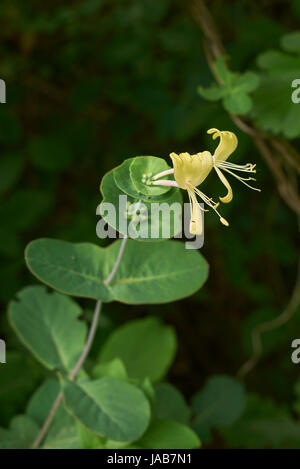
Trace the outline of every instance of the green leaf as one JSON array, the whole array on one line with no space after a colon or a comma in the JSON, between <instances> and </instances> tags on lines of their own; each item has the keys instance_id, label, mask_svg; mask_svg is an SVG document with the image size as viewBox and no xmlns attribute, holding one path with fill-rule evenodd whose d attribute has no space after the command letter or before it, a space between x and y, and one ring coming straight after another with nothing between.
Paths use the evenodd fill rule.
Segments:
<instances>
[{"instance_id":1,"label":"green leaf","mask_svg":"<svg viewBox=\"0 0 300 469\"><path fill-rule=\"evenodd\" d=\"M128 239L119 269L110 285L106 285L104 281L112 269L119 252L121 241L117 240L106 249L87 243L74 244L62 241L45 238L31 242L26 248L25 255L27 264L32 273L40 280L52 287L66 294L97 299L104 301L118 301L135 304L146 303L161 303L173 301L192 294L202 286L208 276L208 267L206 262L199 252L195 250L186 250L184 244L176 241L167 241L163 243L142 243Z\"/></svg>"},{"instance_id":2,"label":"green leaf","mask_svg":"<svg viewBox=\"0 0 300 469\"><path fill-rule=\"evenodd\" d=\"M111 439L119 441L128 441L138 439L145 431L149 423L150 417L150 407L147 399L142 392L135 386L124 381L109 377L105 377L94 381L86 381L78 383L67 381L63 381L63 390L65 402L69 412L84 425L93 432Z\"/></svg>"},{"instance_id":3,"label":"green leaf","mask_svg":"<svg viewBox=\"0 0 300 469\"><path fill-rule=\"evenodd\" d=\"M11 423L9 431L1 428L0 429L0 449L29 449L32 445L39 431L39 427L33 420L23 414L14 418Z\"/></svg>"},{"instance_id":4,"label":"green leaf","mask_svg":"<svg viewBox=\"0 0 300 469\"><path fill-rule=\"evenodd\" d=\"M42 449L81 449L82 447L80 435L74 418L67 413L62 403L61 403L58 408L48 431L42 445ZM36 421L41 427L46 419L61 389L59 382L55 379L47 379L36 391L31 398L27 406L26 413L29 417Z\"/></svg>"},{"instance_id":5,"label":"green leaf","mask_svg":"<svg viewBox=\"0 0 300 469\"><path fill-rule=\"evenodd\" d=\"M104 363L115 358L121 359L125 366L130 378L137 378L142 379L147 377L154 381L161 379L164 376L172 362L176 351L176 337L173 329L160 323L156 317L144 319L136 320L121 326L113 332L104 345L100 353L100 362Z\"/></svg>"},{"instance_id":6,"label":"green leaf","mask_svg":"<svg viewBox=\"0 0 300 469\"><path fill-rule=\"evenodd\" d=\"M155 387L155 399L154 414L157 419L165 420L174 421L185 424L189 423L190 414L190 410L181 392L172 385L168 383L158 383Z\"/></svg>"},{"instance_id":7,"label":"green leaf","mask_svg":"<svg viewBox=\"0 0 300 469\"><path fill-rule=\"evenodd\" d=\"M45 440L42 445L42 449L84 449L82 442L81 435L80 435L74 418L69 415L65 411L60 417L55 419L47 433Z\"/></svg>"},{"instance_id":8,"label":"green leaf","mask_svg":"<svg viewBox=\"0 0 300 469\"><path fill-rule=\"evenodd\" d=\"M137 443L140 446L147 449L192 449L200 447L201 443L197 435L189 427L177 422L158 420L152 423L145 434Z\"/></svg>"},{"instance_id":9,"label":"green leaf","mask_svg":"<svg viewBox=\"0 0 300 469\"><path fill-rule=\"evenodd\" d=\"M267 51L260 55L257 59L258 66L262 69L260 84L259 88L252 94L253 102L252 115L257 126L263 130L271 132L278 135L282 134L289 139L295 138L300 136L300 119L299 106L292 101L292 95L295 90L292 86L293 81L298 78L300 67L300 57L298 44L299 38L299 32L295 32L283 37L281 42L283 47L291 52L290 54L280 51L273 50Z\"/></svg>"},{"instance_id":10,"label":"green leaf","mask_svg":"<svg viewBox=\"0 0 300 469\"><path fill-rule=\"evenodd\" d=\"M203 389L193 397L192 406L195 415L193 425L193 427L197 432L200 437L203 435L207 436L207 433L211 427L221 427L230 425L239 418L243 411L245 406L245 391L243 385L231 377L223 375L219 375L208 379Z\"/></svg>"},{"instance_id":11,"label":"green leaf","mask_svg":"<svg viewBox=\"0 0 300 469\"><path fill-rule=\"evenodd\" d=\"M261 53L257 58L257 63L259 67L266 70L271 72L273 74L274 72L279 73L288 72L296 70L299 66L299 59L293 56L284 53L280 51L272 50Z\"/></svg>"},{"instance_id":12,"label":"green leaf","mask_svg":"<svg viewBox=\"0 0 300 469\"><path fill-rule=\"evenodd\" d=\"M254 91L259 86L260 80L259 76L255 73L251 72L246 72L245 74L239 75L235 78L234 85L234 89L244 93L248 93Z\"/></svg>"},{"instance_id":13,"label":"green leaf","mask_svg":"<svg viewBox=\"0 0 300 469\"><path fill-rule=\"evenodd\" d=\"M223 103L226 110L235 114L245 114L249 112L252 106L252 101L249 96L245 93L236 91L233 91L225 97Z\"/></svg>"},{"instance_id":14,"label":"green leaf","mask_svg":"<svg viewBox=\"0 0 300 469\"><path fill-rule=\"evenodd\" d=\"M115 182L114 174L115 170L107 173L102 180L100 188L103 198L100 207L100 214L105 221L117 231L132 238L144 241L152 241L170 238L181 232L182 228L181 204L182 200L180 192L178 189L168 191L166 195L171 195L165 200L157 201L157 198L146 201L141 198L133 198L122 192ZM163 212L163 217L159 215L160 208Z\"/></svg>"},{"instance_id":15,"label":"green leaf","mask_svg":"<svg viewBox=\"0 0 300 469\"><path fill-rule=\"evenodd\" d=\"M148 399L151 405L151 409L154 403L155 396L155 392L151 380L147 377L142 380L142 381L139 379L133 379L130 381L134 383L132 384L136 384L144 393Z\"/></svg>"},{"instance_id":16,"label":"green leaf","mask_svg":"<svg viewBox=\"0 0 300 469\"><path fill-rule=\"evenodd\" d=\"M164 200L164 201L168 199L172 196L174 196L175 192L178 192L178 189L170 187L167 189L170 189L163 194L158 195L150 194L146 195L138 191L134 185L131 178L130 171L131 164L133 163L136 158L130 158L125 160L122 164L113 170L114 179L116 184L121 191L133 198L147 202L151 202Z\"/></svg>"},{"instance_id":17,"label":"green leaf","mask_svg":"<svg viewBox=\"0 0 300 469\"><path fill-rule=\"evenodd\" d=\"M0 365L0 418L2 423L7 425L13 416L21 409L23 409L29 397L43 376L42 373L43 371L37 362L28 354L23 352L13 351L7 351L6 356L6 365Z\"/></svg>"},{"instance_id":18,"label":"green leaf","mask_svg":"<svg viewBox=\"0 0 300 469\"><path fill-rule=\"evenodd\" d=\"M226 93L226 92L225 88L220 88L213 84L210 88L203 88L202 86L198 86L197 90L199 95L209 101L217 101L224 97Z\"/></svg>"},{"instance_id":19,"label":"green leaf","mask_svg":"<svg viewBox=\"0 0 300 469\"><path fill-rule=\"evenodd\" d=\"M209 89L204 89L200 86L198 89L198 93L207 100L214 101L222 99L224 108L229 112L236 114L247 114L251 109L252 105L252 101L248 95L248 94L257 88L260 80L258 75L252 72L247 72L243 74L232 73L228 70L224 57L221 57L216 60L215 65L216 72L218 76L223 83L223 87L218 87L213 84Z\"/></svg>"},{"instance_id":20,"label":"green leaf","mask_svg":"<svg viewBox=\"0 0 300 469\"><path fill-rule=\"evenodd\" d=\"M246 409L242 416L231 426L220 430L223 437L229 446L235 448L248 448L252 449L271 448L300 448L300 424L292 419L289 413L284 407L276 405L271 399L261 397L255 394L248 394Z\"/></svg>"},{"instance_id":21,"label":"green leaf","mask_svg":"<svg viewBox=\"0 0 300 469\"><path fill-rule=\"evenodd\" d=\"M234 78L234 74L229 70L226 64L226 58L224 57L218 57L214 64L214 67L217 75L224 84L226 87L230 87Z\"/></svg>"},{"instance_id":22,"label":"green leaf","mask_svg":"<svg viewBox=\"0 0 300 469\"><path fill-rule=\"evenodd\" d=\"M154 196L164 194L170 190L170 187L166 186L155 186L147 185L146 181L154 176L159 173L166 170L171 169L169 165L161 158L150 156L141 156L134 159L130 166L130 174L132 182L137 191L149 196ZM164 178L169 180L169 175Z\"/></svg>"},{"instance_id":23,"label":"green leaf","mask_svg":"<svg viewBox=\"0 0 300 469\"><path fill-rule=\"evenodd\" d=\"M118 358L116 358L104 363L100 363L94 367L91 373L93 379L100 378L106 376L108 376L119 379L127 380L128 377L126 369L122 361Z\"/></svg>"},{"instance_id":24,"label":"green leaf","mask_svg":"<svg viewBox=\"0 0 300 469\"><path fill-rule=\"evenodd\" d=\"M24 288L17 296L17 300L11 302L9 308L9 318L12 326L23 343L36 357L42 364L50 369L57 369L70 371L78 359L84 345L86 331L86 327L84 323L76 320L81 313L81 308L68 297L55 293L48 294L44 287L38 286Z\"/></svg>"},{"instance_id":25,"label":"green leaf","mask_svg":"<svg viewBox=\"0 0 300 469\"><path fill-rule=\"evenodd\" d=\"M281 41L280 41L282 48L288 52L294 52L299 54L300 50L300 31L294 31L281 37Z\"/></svg>"},{"instance_id":26,"label":"green leaf","mask_svg":"<svg viewBox=\"0 0 300 469\"><path fill-rule=\"evenodd\" d=\"M42 426L48 415L54 402L56 399L60 391L60 385L57 379L47 379L39 386L31 397L27 405L26 410L26 414L31 418L37 422L41 426ZM56 413L60 413L62 408L61 405Z\"/></svg>"},{"instance_id":27,"label":"green leaf","mask_svg":"<svg viewBox=\"0 0 300 469\"><path fill-rule=\"evenodd\" d=\"M76 421L76 425L79 438L80 442L80 447L83 449L101 449L105 448L106 439L89 430L83 425Z\"/></svg>"},{"instance_id":28,"label":"green leaf","mask_svg":"<svg viewBox=\"0 0 300 469\"><path fill-rule=\"evenodd\" d=\"M44 238L29 243L25 251L25 257L28 267L31 271L39 280L63 293L78 296L87 297L109 301L113 299L109 287L104 284L104 280L109 275L108 264L110 265L115 261L109 262L108 255L108 250L89 243L74 244L58 240ZM117 255L116 250L110 247L111 256Z\"/></svg>"}]
</instances>

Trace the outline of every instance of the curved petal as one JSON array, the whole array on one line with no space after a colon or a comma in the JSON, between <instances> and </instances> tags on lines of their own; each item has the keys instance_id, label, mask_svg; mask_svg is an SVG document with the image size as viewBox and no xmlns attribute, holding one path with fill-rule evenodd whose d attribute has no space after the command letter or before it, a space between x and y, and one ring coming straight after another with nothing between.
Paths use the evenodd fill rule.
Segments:
<instances>
[{"instance_id":1,"label":"curved petal","mask_svg":"<svg viewBox=\"0 0 300 469\"><path fill-rule=\"evenodd\" d=\"M227 192L226 196L222 197L219 197L220 201L223 203L228 203L232 201L233 195L232 189L227 179L221 171L220 169L215 166L215 169L217 173L219 178L224 185L227 189L228 192Z\"/></svg>"},{"instance_id":2,"label":"curved petal","mask_svg":"<svg viewBox=\"0 0 300 469\"><path fill-rule=\"evenodd\" d=\"M215 161L226 161L230 155L234 152L238 144L238 140L235 134L231 132L227 131L219 131L218 129L212 128L207 131L208 134L212 134L212 137L214 140L219 137L220 141L218 146L215 151L214 155Z\"/></svg>"}]
</instances>

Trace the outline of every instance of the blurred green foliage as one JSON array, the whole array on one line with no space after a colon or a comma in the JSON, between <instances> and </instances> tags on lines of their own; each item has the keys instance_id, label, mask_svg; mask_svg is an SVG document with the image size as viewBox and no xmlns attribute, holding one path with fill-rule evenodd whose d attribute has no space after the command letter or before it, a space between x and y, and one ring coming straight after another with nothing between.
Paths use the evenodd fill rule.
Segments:
<instances>
[{"instance_id":1,"label":"blurred green foliage","mask_svg":"<svg viewBox=\"0 0 300 469\"><path fill-rule=\"evenodd\" d=\"M197 90L200 85L206 89L212 81L201 43L202 36L189 11L187 2L176 0L73 0L68 2L32 0L2 0L0 5L1 43L0 77L7 82L7 104L0 104L0 217L0 303L5 314L7 301L24 285L35 281L26 271L23 259L23 247L33 238L44 236L103 244L96 236L96 208L100 201L99 184L104 173L134 155L151 154L168 159L170 151L193 153L214 147L204 132L212 126L237 133L239 144L232 161L256 161L262 196L234 185L235 200L223 212L232 222L227 230L211 215L206 216L204 255L210 264L210 277L204 288L192 297L174 304L151 306L105 305L90 362L99 354L99 346L116 325L151 313L160 316L177 330L179 349L168 379L189 398L203 387L205 379L215 374L234 374L250 354L250 334L254 325L279 314L288 302L295 281L299 239L296 217L279 198L272 176L249 138L234 126L221 102L210 102L200 97ZM214 0L208 6L220 27L232 68L236 74L255 73L260 77L260 85L249 94L253 102L252 114L260 128L293 139L299 136L300 107L290 104L290 79L300 78L299 47L288 34L297 29L300 17L299 1L279 2L273 0L258 2L232 0L220 7L222 2ZM290 361L291 343L300 333L300 310L288 324L265 335L263 359L247 378L248 401L245 413L229 428L214 430L207 438L207 445L214 447L299 447L298 427L299 391L296 398L293 392L299 368ZM46 374L27 354L9 327L3 313L0 335L8 345L7 365L0 365L0 425L6 427L14 414L23 412L28 398ZM206 181L208 195L221 189L216 177ZM83 317L90 318L90 303L83 302ZM12 423L11 432L19 432L23 423L19 420ZM249 101L241 104L248 113ZM299 151L299 138L292 142Z\"/></svg>"}]
</instances>

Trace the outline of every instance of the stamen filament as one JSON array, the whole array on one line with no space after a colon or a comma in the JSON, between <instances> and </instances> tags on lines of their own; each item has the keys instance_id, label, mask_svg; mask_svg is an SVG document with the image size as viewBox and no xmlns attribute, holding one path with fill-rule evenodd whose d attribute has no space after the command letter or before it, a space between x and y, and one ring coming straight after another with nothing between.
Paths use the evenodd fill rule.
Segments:
<instances>
[{"instance_id":1,"label":"stamen filament","mask_svg":"<svg viewBox=\"0 0 300 469\"><path fill-rule=\"evenodd\" d=\"M226 168L238 171L245 172L249 172L254 173L256 172L255 167L256 165L249 163L245 165L238 165L233 163L227 162L217 162L217 164L216 165L221 168Z\"/></svg>"},{"instance_id":2,"label":"stamen filament","mask_svg":"<svg viewBox=\"0 0 300 469\"><path fill-rule=\"evenodd\" d=\"M153 182L154 181L160 178L161 177L168 176L166 175L174 174L174 168L170 169L169 169L161 172L152 177Z\"/></svg>"},{"instance_id":3,"label":"stamen filament","mask_svg":"<svg viewBox=\"0 0 300 469\"><path fill-rule=\"evenodd\" d=\"M160 180L156 181L152 181L150 185L171 186L179 188L179 187L176 181L170 180Z\"/></svg>"},{"instance_id":4,"label":"stamen filament","mask_svg":"<svg viewBox=\"0 0 300 469\"><path fill-rule=\"evenodd\" d=\"M256 191L261 192L261 189L253 187L246 183L245 180L249 180L250 179L246 179L239 176L234 173L228 169L223 168L223 170L227 172L239 180L245 185L251 189L255 190Z\"/></svg>"},{"instance_id":5,"label":"stamen filament","mask_svg":"<svg viewBox=\"0 0 300 469\"><path fill-rule=\"evenodd\" d=\"M214 202L213 199L209 198L202 192L199 189L195 188L194 187L195 192L199 195L204 202L216 212L219 217L222 224L226 226L229 226L229 224L227 220L223 218L219 212L218 212L217 208L219 204ZM214 205L211 204L214 203Z\"/></svg>"}]
</instances>

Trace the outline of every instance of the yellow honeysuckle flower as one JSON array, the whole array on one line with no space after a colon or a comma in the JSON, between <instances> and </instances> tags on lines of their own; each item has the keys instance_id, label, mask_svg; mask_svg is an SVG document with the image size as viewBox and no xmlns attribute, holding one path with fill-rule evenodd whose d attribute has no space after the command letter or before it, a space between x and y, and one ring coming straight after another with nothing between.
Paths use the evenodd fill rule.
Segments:
<instances>
[{"instance_id":1,"label":"yellow honeysuckle flower","mask_svg":"<svg viewBox=\"0 0 300 469\"><path fill-rule=\"evenodd\" d=\"M224 196L219 198L222 203L227 203L231 202L233 195L232 189L228 181L223 172L229 173L251 189L261 191L249 185L246 181L255 180L251 177L244 178L233 172L234 171L252 173L256 173L255 166L250 163L243 165L239 165L227 162L228 157L235 151L238 144L238 139L234 133L227 131L220 131L217 129L213 128L208 130L207 134L212 134L212 139L220 138L219 144L213 155L208 151L201 152L193 155L186 153L171 153L170 156L172 160L174 169L168 170L156 175L152 180L152 184L159 185L172 185L187 190L191 206L191 211L190 232L193 234L202 234L202 223L201 208L196 198L196 194L211 208L217 213L221 221L226 227L230 224L220 214L217 209L220 202L216 203L197 188L207 177L214 168L219 178L226 188L228 193ZM159 180L160 177L168 174L174 174L175 181L165 180Z\"/></svg>"}]
</instances>

